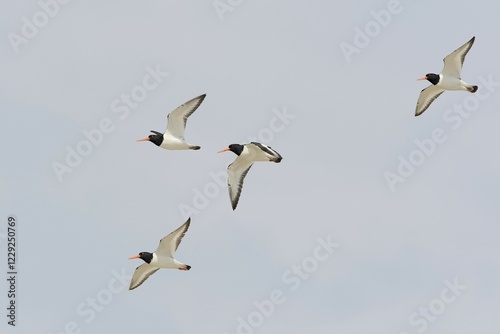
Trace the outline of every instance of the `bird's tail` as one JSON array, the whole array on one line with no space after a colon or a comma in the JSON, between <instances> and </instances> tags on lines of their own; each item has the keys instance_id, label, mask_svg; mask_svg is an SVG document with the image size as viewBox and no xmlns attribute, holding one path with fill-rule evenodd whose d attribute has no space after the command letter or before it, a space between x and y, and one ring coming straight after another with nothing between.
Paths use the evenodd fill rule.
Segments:
<instances>
[{"instance_id":1,"label":"bird's tail","mask_svg":"<svg viewBox=\"0 0 500 334\"><path fill-rule=\"evenodd\" d=\"M478 86L476 85L472 85L474 86L468 86L467 89L469 92L474 93L478 90Z\"/></svg>"}]
</instances>

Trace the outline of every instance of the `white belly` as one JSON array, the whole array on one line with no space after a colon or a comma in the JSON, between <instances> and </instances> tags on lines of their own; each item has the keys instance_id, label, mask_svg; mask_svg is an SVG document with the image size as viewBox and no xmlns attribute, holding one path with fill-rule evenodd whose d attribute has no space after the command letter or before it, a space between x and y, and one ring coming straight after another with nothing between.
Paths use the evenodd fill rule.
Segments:
<instances>
[{"instance_id":1,"label":"white belly","mask_svg":"<svg viewBox=\"0 0 500 334\"><path fill-rule=\"evenodd\" d=\"M174 259L170 257L163 257L153 256L153 258L150 264L160 268L175 268L175 269L179 268L181 264L177 261Z\"/></svg>"},{"instance_id":2,"label":"white belly","mask_svg":"<svg viewBox=\"0 0 500 334\"><path fill-rule=\"evenodd\" d=\"M463 90L467 91L467 87L466 89L467 84L461 80L457 78L451 77L443 77L441 82L437 85L443 89L448 90Z\"/></svg>"},{"instance_id":3,"label":"white belly","mask_svg":"<svg viewBox=\"0 0 500 334\"><path fill-rule=\"evenodd\" d=\"M249 149L246 147L240 155L245 159L249 161L270 161L271 158L268 154L261 150L253 149Z\"/></svg>"},{"instance_id":4,"label":"white belly","mask_svg":"<svg viewBox=\"0 0 500 334\"><path fill-rule=\"evenodd\" d=\"M172 136L164 136L163 143L159 146L165 149L172 150L188 150L190 145L183 140L180 139Z\"/></svg>"}]
</instances>

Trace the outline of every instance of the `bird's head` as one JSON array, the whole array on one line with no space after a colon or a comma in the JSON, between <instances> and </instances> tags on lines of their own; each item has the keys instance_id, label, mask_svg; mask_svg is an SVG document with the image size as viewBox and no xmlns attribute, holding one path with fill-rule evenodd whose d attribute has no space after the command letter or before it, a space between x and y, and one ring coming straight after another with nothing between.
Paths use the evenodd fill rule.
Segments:
<instances>
[{"instance_id":1,"label":"bird's head","mask_svg":"<svg viewBox=\"0 0 500 334\"><path fill-rule=\"evenodd\" d=\"M228 152L226 151L231 151L237 155L239 156L242 153L244 146L239 144L231 144L226 148L216 153Z\"/></svg>"},{"instance_id":2,"label":"bird's head","mask_svg":"<svg viewBox=\"0 0 500 334\"><path fill-rule=\"evenodd\" d=\"M143 141L149 141L153 143L158 146L160 146L163 140L163 134L153 130L150 131L153 133L155 133L150 135L146 138L144 138L137 140L138 142Z\"/></svg>"},{"instance_id":3,"label":"bird's head","mask_svg":"<svg viewBox=\"0 0 500 334\"><path fill-rule=\"evenodd\" d=\"M153 258L153 254L148 252L141 252L137 255L133 256L127 259L130 259L128 260L135 259L139 259L139 258L143 260L144 261L149 264L152 260Z\"/></svg>"},{"instance_id":4,"label":"bird's head","mask_svg":"<svg viewBox=\"0 0 500 334\"><path fill-rule=\"evenodd\" d=\"M429 73L424 76L424 77L416 79L419 80L427 80L433 84L434 85L436 85L439 81L439 75L433 73Z\"/></svg>"}]
</instances>

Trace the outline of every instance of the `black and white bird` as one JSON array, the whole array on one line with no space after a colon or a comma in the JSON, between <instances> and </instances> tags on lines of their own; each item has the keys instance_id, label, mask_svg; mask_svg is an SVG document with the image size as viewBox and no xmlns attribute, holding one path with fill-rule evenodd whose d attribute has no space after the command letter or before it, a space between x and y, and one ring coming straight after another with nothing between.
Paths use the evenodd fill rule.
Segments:
<instances>
[{"instance_id":1,"label":"black and white bird","mask_svg":"<svg viewBox=\"0 0 500 334\"><path fill-rule=\"evenodd\" d=\"M170 150L198 150L202 147L193 145L186 142L184 135L186 125L188 117L198 108L205 98L207 94L203 94L188 101L171 112L167 116L167 128L164 134L153 130L150 131L155 133L145 138L136 141L149 141L162 148Z\"/></svg>"},{"instance_id":2,"label":"black and white bird","mask_svg":"<svg viewBox=\"0 0 500 334\"><path fill-rule=\"evenodd\" d=\"M137 267L133 275L130 285L129 290L132 290L139 286L150 276L161 268L177 269L182 270L188 270L192 267L180 262L173 258L175 252L190 225L190 217L184 224L160 240L159 246L157 248L153 253L146 252L142 252L135 256L130 257L129 260L139 258L145 261L145 263Z\"/></svg>"},{"instance_id":3,"label":"black and white bird","mask_svg":"<svg viewBox=\"0 0 500 334\"><path fill-rule=\"evenodd\" d=\"M447 56L443 59L444 65L442 72L439 74L430 73L416 80L427 80L432 83L432 85L422 90L419 97L416 107L415 116L421 115L430 105L438 97L446 90L463 90L475 93L479 87L475 85L470 85L461 80L461 71L465 57L475 41L475 37L472 37L469 41Z\"/></svg>"},{"instance_id":4,"label":"black and white bird","mask_svg":"<svg viewBox=\"0 0 500 334\"><path fill-rule=\"evenodd\" d=\"M279 163L282 159L280 154L269 146L255 142L250 142L252 143L242 145L238 144L232 144L228 147L218 152L219 153L229 151L231 151L238 156L233 163L229 165L227 170L228 176L228 186L230 198L233 210L235 210L237 206L242 189L244 179L250 169L255 161L269 161Z\"/></svg>"}]
</instances>

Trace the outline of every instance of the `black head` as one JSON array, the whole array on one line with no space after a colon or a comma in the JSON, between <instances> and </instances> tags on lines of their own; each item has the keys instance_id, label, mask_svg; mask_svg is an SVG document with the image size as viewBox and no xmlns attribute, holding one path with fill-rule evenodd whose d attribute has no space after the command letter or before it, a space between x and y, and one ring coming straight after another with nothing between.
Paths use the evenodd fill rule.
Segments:
<instances>
[{"instance_id":1,"label":"black head","mask_svg":"<svg viewBox=\"0 0 500 334\"><path fill-rule=\"evenodd\" d=\"M160 146L163 141L163 134L153 130L150 131L154 133L155 134L150 135L146 138L144 138L137 141L149 141L153 143L158 146Z\"/></svg>"},{"instance_id":2,"label":"black head","mask_svg":"<svg viewBox=\"0 0 500 334\"><path fill-rule=\"evenodd\" d=\"M239 144L232 144L228 146L229 150L233 152L234 153L239 156L242 152L244 148L244 146Z\"/></svg>"},{"instance_id":3,"label":"black head","mask_svg":"<svg viewBox=\"0 0 500 334\"><path fill-rule=\"evenodd\" d=\"M153 132L154 134L148 136L149 140L150 141L154 143L155 145L160 146L163 141L163 134L153 130L151 130L152 134Z\"/></svg>"},{"instance_id":4,"label":"black head","mask_svg":"<svg viewBox=\"0 0 500 334\"><path fill-rule=\"evenodd\" d=\"M153 254L148 252L140 252L139 254L139 258L140 258L145 261L145 262L149 264L152 260L153 258Z\"/></svg>"},{"instance_id":5,"label":"black head","mask_svg":"<svg viewBox=\"0 0 500 334\"><path fill-rule=\"evenodd\" d=\"M226 148L218 152L219 153L230 151L231 151L237 155L239 156L242 152L244 148L244 145L236 144L231 144Z\"/></svg>"},{"instance_id":6,"label":"black head","mask_svg":"<svg viewBox=\"0 0 500 334\"><path fill-rule=\"evenodd\" d=\"M427 73L423 79L425 79L432 83L434 85L438 84L440 78L439 75L432 73Z\"/></svg>"}]
</instances>

